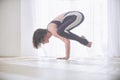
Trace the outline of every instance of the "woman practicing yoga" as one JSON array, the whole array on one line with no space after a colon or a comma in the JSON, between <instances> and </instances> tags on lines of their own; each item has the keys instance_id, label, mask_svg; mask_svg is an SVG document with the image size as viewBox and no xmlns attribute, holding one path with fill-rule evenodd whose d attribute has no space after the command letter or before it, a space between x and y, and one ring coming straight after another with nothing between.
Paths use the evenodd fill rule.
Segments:
<instances>
[{"instance_id":1,"label":"woman practicing yoga","mask_svg":"<svg viewBox=\"0 0 120 80\"><path fill-rule=\"evenodd\" d=\"M70 40L74 40L77 41L82 44L88 47L91 47L92 43L93 42L89 42L84 36L79 37L79 36L69 31L81 24L84 20L84 16L81 12L77 11L70 11L65 13L64 13L60 15L54 19L48 24L47 29L40 29L40 28L35 31L33 35L33 44L35 48L39 48L41 46L41 42L43 44L48 43L50 38L52 35L56 37L57 38L58 38L63 41L65 45L66 55L65 57L57 58L58 59L65 59L65 60L69 59L70 55Z\"/></svg>"}]
</instances>

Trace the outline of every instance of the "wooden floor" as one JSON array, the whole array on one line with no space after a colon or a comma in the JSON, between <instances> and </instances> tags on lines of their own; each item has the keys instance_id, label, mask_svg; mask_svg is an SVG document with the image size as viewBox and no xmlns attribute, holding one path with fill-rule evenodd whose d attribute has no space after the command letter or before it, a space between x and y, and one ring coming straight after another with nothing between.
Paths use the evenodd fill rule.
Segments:
<instances>
[{"instance_id":1,"label":"wooden floor","mask_svg":"<svg viewBox=\"0 0 120 80\"><path fill-rule=\"evenodd\" d=\"M0 80L120 80L120 59L105 59L89 58L85 58L77 60L59 60L51 58L37 58L29 57L25 58L23 57L21 58L17 57L19 58L13 57L15 58L0 58Z\"/></svg>"}]
</instances>

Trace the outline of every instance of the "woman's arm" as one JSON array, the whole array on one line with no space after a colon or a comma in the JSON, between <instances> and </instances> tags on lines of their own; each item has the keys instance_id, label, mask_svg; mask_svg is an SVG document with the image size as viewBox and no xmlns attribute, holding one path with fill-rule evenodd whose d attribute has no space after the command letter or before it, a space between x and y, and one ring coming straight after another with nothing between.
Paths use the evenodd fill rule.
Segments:
<instances>
[{"instance_id":1,"label":"woman's arm","mask_svg":"<svg viewBox=\"0 0 120 80\"><path fill-rule=\"evenodd\" d=\"M70 55L70 40L66 38L60 36L56 33L53 35L58 38L64 42L65 44L66 56L67 57L59 58L57 59L67 59L65 60L69 59Z\"/></svg>"},{"instance_id":2,"label":"woman's arm","mask_svg":"<svg viewBox=\"0 0 120 80\"><path fill-rule=\"evenodd\" d=\"M54 36L58 38L64 42L65 44L66 56L61 58L56 58L59 59L65 59L65 60L69 59L70 55L70 40L59 35L58 35L57 31L56 24L52 24L52 22L48 27L48 32L49 30L52 34Z\"/></svg>"}]
</instances>

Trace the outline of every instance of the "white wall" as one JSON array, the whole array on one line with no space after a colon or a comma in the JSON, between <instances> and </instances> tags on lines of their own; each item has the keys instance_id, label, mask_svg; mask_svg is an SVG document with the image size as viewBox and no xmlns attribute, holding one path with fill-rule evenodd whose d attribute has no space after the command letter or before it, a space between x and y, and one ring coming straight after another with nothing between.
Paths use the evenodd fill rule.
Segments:
<instances>
[{"instance_id":1,"label":"white wall","mask_svg":"<svg viewBox=\"0 0 120 80\"><path fill-rule=\"evenodd\" d=\"M16 56L20 55L20 0L0 0L0 56Z\"/></svg>"},{"instance_id":2,"label":"white wall","mask_svg":"<svg viewBox=\"0 0 120 80\"><path fill-rule=\"evenodd\" d=\"M34 30L39 26L40 23L38 22L39 24L37 24L36 20L37 20L36 16L37 14L33 13L36 11L37 7L35 8L34 0L0 0L0 56L20 56L18 55L25 56L38 56L38 54L47 55L49 54L45 54L45 52L43 52L43 49L44 47L38 50L35 50L32 45L32 38ZM120 9L120 0L108 0L108 35L108 50L109 50L107 55L116 56L120 56L120 49L119 51L120 45ZM78 5L71 5L75 7L70 10L77 10L76 7ZM50 46L50 48L54 48L55 47L51 47L51 43L47 46ZM102 8L100 7L96 8L93 9L95 9ZM49 18L50 20L53 16ZM96 17L99 17L97 14ZM106 38L103 39L106 41ZM52 55L51 52L49 55ZM79 9L82 10L83 8ZM83 12L85 12L84 9ZM49 53L49 52L50 51L46 52ZM42 12L37 12L40 13ZM104 31L104 26L103 29ZM89 36L88 38L90 39ZM97 40L92 40L95 41ZM85 47L81 48L82 49ZM92 50L94 51L93 48ZM43 3L42 5L44 5ZM52 13L54 13L53 11ZM54 45L53 43L52 45ZM61 45L63 45L62 43ZM61 51L63 51L62 49ZM74 53L73 55L75 55ZM92 55L91 53L90 55ZM97 1L96 2L97 4ZM91 34L92 36L92 33Z\"/></svg>"},{"instance_id":3,"label":"white wall","mask_svg":"<svg viewBox=\"0 0 120 80\"><path fill-rule=\"evenodd\" d=\"M34 16L32 12L33 10L33 3L31 3L35 0L0 0L0 56L36 56L39 54L35 54L37 50L34 49L32 45L32 36L34 31L33 27L34 29L33 22L33 18Z\"/></svg>"}]
</instances>

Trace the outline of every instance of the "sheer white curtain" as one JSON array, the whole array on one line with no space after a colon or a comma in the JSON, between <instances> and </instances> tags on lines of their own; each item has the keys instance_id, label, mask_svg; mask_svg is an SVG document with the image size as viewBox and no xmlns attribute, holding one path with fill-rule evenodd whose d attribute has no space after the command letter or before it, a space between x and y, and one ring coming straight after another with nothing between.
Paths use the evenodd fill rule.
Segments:
<instances>
[{"instance_id":1,"label":"sheer white curtain","mask_svg":"<svg viewBox=\"0 0 120 80\"><path fill-rule=\"evenodd\" d=\"M39 56L47 56L51 57L64 56L64 45L60 40L53 37L52 39L51 37L50 43L45 45L41 48L39 50L35 50L32 45L32 38L34 30L35 30L38 28L46 28L48 23L55 17L59 14L63 12L66 12L72 10L77 10L83 12L85 16L85 20L84 21L79 27L74 29L74 30L72 31L81 36L81 35L85 35L88 39L89 40L93 42L92 48L87 48L77 42L73 41L71 41L71 57L77 58L82 57L102 57L106 56L111 57L119 57L120 55L120 0L21 0L21 55L24 56L34 56L32 55Z\"/></svg>"},{"instance_id":2,"label":"sheer white curtain","mask_svg":"<svg viewBox=\"0 0 120 80\"><path fill-rule=\"evenodd\" d=\"M33 5L35 9L33 9L34 15L34 30L38 28L47 28L47 24L55 17L61 13L73 10L77 10L83 12L84 16L85 14L85 19L83 23L78 27L73 30L72 31L77 34L81 36L81 35L85 35L87 39L93 42L92 48L90 48L90 49L82 45L77 42L73 41L71 41L71 57L75 58L82 57L104 57L107 51L108 34L107 19L107 0L34 0L34 1ZM38 54L41 56L47 56L51 57L64 56L65 54L64 44L58 39L57 39L53 37L53 38L50 39L50 43L49 44L45 44L43 47L38 50Z\"/></svg>"},{"instance_id":3,"label":"sheer white curtain","mask_svg":"<svg viewBox=\"0 0 120 80\"><path fill-rule=\"evenodd\" d=\"M108 56L111 57L120 57L120 0L108 0L108 17L109 15L108 20Z\"/></svg>"}]
</instances>

